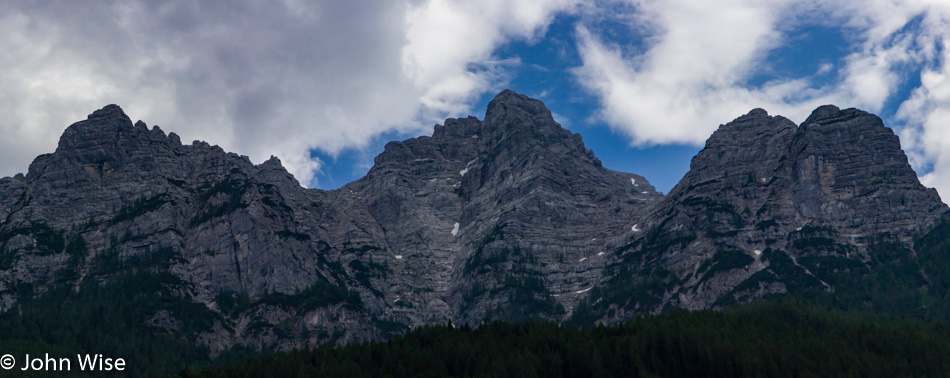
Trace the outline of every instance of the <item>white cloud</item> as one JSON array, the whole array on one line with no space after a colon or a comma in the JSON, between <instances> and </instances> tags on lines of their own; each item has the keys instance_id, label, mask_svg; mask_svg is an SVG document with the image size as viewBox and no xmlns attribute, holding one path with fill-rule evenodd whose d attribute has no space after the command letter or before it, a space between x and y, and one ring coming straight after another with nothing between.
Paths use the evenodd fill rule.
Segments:
<instances>
[{"instance_id":1,"label":"white cloud","mask_svg":"<svg viewBox=\"0 0 950 378\"><path fill-rule=\"evenodd\" d=\"M742 84L765 57L767 52L782 42L776 26L780 11L773 2L712 2L694 0L690 1L638 1L639 20L648 20L656 24L653 31L655 42L641 56L625 57L620 49L601 42L592 31L584 27L578 27L578 47L584 64L575 71L581 83L601 98L604 119L615 128L631 136L635 144L689 143L701 144L719 124L732 119L755 107L762 107L772 112L803 119L811 109L834 98L828 91L811 89L807 79L800 78L770 82L759 88L748 88Z\"/></svg>"},{"instance_id":2,"label":"white cloud","mask_svg":"<svg viewBox=\"0 0 950 378\"><path fill-rule=\"evenodd\" d=\"M921 181L928 186L936 187L945 201L950 197L950 122L950 51L945 49L950 47L950 41L944 39L941 44L944 51L940 66L924 70L921 75L921 86L915 89L908 100L902 103L896 117L908 124L901 134L902 140L910 149L909 156L912 164L917 167L933 167L930 172L921 177Z\"/></svg>"},{"instance_id":3,"label":"white cloud","mask_svg":"<svg viewBox=\"0 0 950 378\"><path fill-rule=\"evenodd\" d=\"M421 133L443 117L465 115L474 97L496 88L505 77L505 69L518 61L496 59L492 53L498 46L513 40L532 40L540 37L557 12L570 10L576 0L506 2L466 0L319 2L287 0L278 3L243 1L221 3L192 1L162 2L142 1L98 2L94 4L9 2L0 7L0 112L6 115L0 123L0 176L24 171L33 157L53 150L64 127L108 103L118 103L130 116L178 133L186 142L198 138L248 156L258 163L276 154L303 184L315 185L314 174L322 162L309 156L313 149L334 155L346 148L360 148L384 132Z\"/></svg>"},{"instance_id":4,"label":"white cloud","mask_svg":"<svg viewBox=\"0 0 950 378\"><path fill-rule=\"evenodd\" d=\"M573 13L582 20L577 27L577 45L583 64L574 71L581 83L601 100L600 116L636 144L702 143L717 126L757 106L799 121L818 105L829 103L881 112L910 74L924 68L921 83L895 117L904 123L901 134L913 163L927 184L950 196L950 137L941 122L950 112L950 60L943 47L950 38L950 5L943 0L798 1L606 0L591 3L578 0L426 0L341 2L285 0L280 2L156 2L141 0L92 4L14 1L0 6L0 111L6 116L0 120L0 176L24 171L34 156L54 150L58 136L69 123L108 103L118 103L133 117L178 133L185 140L202 139L260 161L277 154L302 183L311 185L321 162L309 156L313 149L333 155L347 148L360 148L384 132L421 133L446 116L468 115L477 96L500 88L519 61L495 56L498 48L514 41L538 41L558 14ZM747 81L787 39L788 33L810 23L843 28L851 45L845 58L816 67L814 76L780 78L752 88ZM642 47L619 46L609 37L619 22L644 36Z\"/></svg>"},{"instance_id":5,"label":"white cloud","mask_svg":"<svg viewBox=\"0 0 950 378\"><path fill-rule=\"evenodd\" d=\"M570 11L580 0L524 0L515 2L502 0L462 1L440 0L430 0L419 6L410 8L407 14L407 44L402 53L402 61L404 72L422 92L421 101L425 109L436 114L435 120L445 113L459 114L470 111L469 106L474 97L492 86L502 74L498 69L504 65L518 62L493 60L493 51L504 42L514 40L535 40L544 34L546 28L557 12ZM471 69L473 64L479 65L476 70Z\"/></svg>"},{"instance_id":6,"label":"white cloud","mask_svg":"<svg viewBox=\"0 0 950 378\"><path fill-rule=\"evenodd\" d=\"M939 56L937 46L950 39L950 4L937 0L851 2L842 0L782 1L769 2L736 0L715 2L699 0L629 0L636 15L620 15L615 20L635 20L630 30L648 33L644 49L635 54L605 42L596 27L578 26L578 47L583 63L575 72L581 84L600 98L602 118L614 128L627 134L635 145L673 143L701 144L717 126L757 106L801 122L817 105L831 103L880 113L913 71L926 67L937 66L923 71L922 84L902 106L898 119L907 121L903 132L904 144L917 170L921 171L932 165L934 170L921 177L923 182L950 196L950 152L950 130L940 124L950 113L950 83L944 79L950 73L949 56ZM819 83L813 76L779 78L754 88L746 82L765 63L774 49L787 43L786 33L808 25L843 28L852 49L837 65L821 64L813 75L838 75L835 81Z\"/></svg>"},{"instance_id":7,"label":"white cloud","mask_svg":"<svg viewBox=\"0 0 950 378\"><path fill-rule=\"evenodd\" d=\"M825 63L820 65L818 70L816 71L816 75L818 75L830 72L834 69L834 65L830 63Z\"/></svg>"}]
</instances>

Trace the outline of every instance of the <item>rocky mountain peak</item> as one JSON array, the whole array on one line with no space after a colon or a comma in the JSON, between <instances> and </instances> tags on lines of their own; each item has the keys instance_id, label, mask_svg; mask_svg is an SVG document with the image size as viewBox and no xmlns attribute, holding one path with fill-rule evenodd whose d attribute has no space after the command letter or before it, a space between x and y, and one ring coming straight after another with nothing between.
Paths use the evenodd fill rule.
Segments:
<instances>
[{"instance_id":1,"label":"rocky mountain peak","mask_svg":"<svg viewBox=\"0 0 950 378\"><path fill-rule=\"evenodd\" d=\"M614 172L604 168L579 137L559 125L542 102L506 89L490 102L483 122L473 117L446 120L443 125L436 125L432 135L387 144L367 176L332 194L344 202L364 202L374 222L385 231L385 245L398 260L392 274L410 277L391 287L393 297L435 316L471 324L500 309L505 313L517 313L531 307L547 316L555 316L558 303L569 309L599 277L607 249L620 244L647 206L661 198L645 178L634 174ZM512 282L532 282L530 291ZM424 295L414 294L424 288L434 290ZM421 313L408 315L416 322Z\"/></svg>"},{"instance_id":2,"label":"rocky mountain peak","mask_svg":"<svg viewBox=\"0 0 950 378\"><path fill-rule=\"evenodd\" d=\"M606 170L578 136L560 126L542 102L505 89L490 102L483 121L473 117L447 119L429 135L388 144L365 177L332 191L302 189L275 156L261 164L200 141L184 147L177 136L129 119L118 106L109 105L67 128L55 153L37 157L26 176L0 180L0 312L17 304L23 282L40 294L54 283L78 287L79 279L108 284L128 269L170 278L163 290L207 313L208 324L195 336L216 351L235 345L276 345L281 348L312 346L328 341L389 336L403 328L434 323L473 324L492 319L536 317L563 320L590 305L610 321L671 307L708 308L735 301L747 301L801 287L834 290L839 272L878 269L867 262L881 260L867 247L875 240L906 241L906 236L925 231L946 209L934 192L919 185L895 136L877 117L858 110L822 106L801 126L757 108L718 128L692 162L690 170L669 196L660 196L643 176ZM192 315L156 309L149 321L173 331Z\"/></svg>"},{"instance_id":3,"label":"rocky mountain peak","mask_svg":"<svg viewBox=\"0 0 950 378\"><path fill-rule=\"evenodd\" d=\"M118 105L111 104L95 111L84 120L70 125L61 136L56 153L76 158L85 163L102 163L108 161L122 160L124 156L136 149L138 144L146 141L153 142L166 142L180 146L180 140L177 135L171 134L167 136L158 126L153 126L150 130L146 124L140 120L133 125L131 120ZM116 150L125 149L121 153Z\"/></svg>"},{"instance_id":4,"label":"rocky mountain peak","mask_svg":"<svg viewBox=\"0 0 950 378\"><path fill-rule=\"evenodd\" d=\"M789 174L796 182L798 210L805 217L819 216L854 233L868 235L886 233L907 240L915 233L930 227L946 209L935 190L922 186L901 147L898 136L875 115L856 109L842 109L832 106L823 106L815 111L801 126L790 148L797 156ZM880 222L886 218L889 222Z\"/></svg>"},{"instance_id":5,"label":"rocky mountain peak","mask_svg":"<svg viewBox=\"0 0 950 378\"><path fill-rule=\"evenodd\" d=\"M622 304L629 309L654 303L689 308L707 308L729 303L749 301L776 293L807 289L835 291L840 274L871 271L868 261L908 258L897 254L882 256L874 244L885 240L910 249L913 237L928 230L947 214L947 206L941 202L935 191L920 184L901 147L897 136L876 116L860 110L827 105L817 108L800 127L782 116L770 116L758 108L722 126L707 140L705 148L693 158L690 170L665 199L650 211L643 234L627 246L632 252L624 256L625 266L643 267L641 271L613 281L616 289L662 272L668 286L635 304Z\"/></svg>"},{"instance_id":6,"label":"rocky mountain peak","mask_svg":"<svg viewBox=\"0 0 950 378\"><path fill-rule=\"evenodd\" d=\"M764 109L760 108L755 108L751 110L748 113L741 117L739 118L748 117L752 117L756 118L767 117L769 116L768 112Z\"/></svg>"},{"instance_id":7,"label":"rocky mountain peak","mask_svg":"<svg viewBox=\"0 0 950 378\"><path fill-rule=\"evenodd\" d=\"M149 133L145 124L140 121L135 127L131 120L118 105L108 105L90 114L87 119L70 125L61 136L55 154L58 158L47 162L57 168L47 166L45 159L37 159L30 167L30 175L34 176L50 170L61 170L74 165L84 166L97 171L109 170L121 165L126 161L130 151L137 149L139 136L148 137ZM70 163L64 163L65 158Z\"/></svg>"},{"instance_id":8,"label":"rocky mountain peak","mask_svg":"<svg viewBox=\"0 0 950 378\"><path fill-rule=\"evenodd\" d=\"M707 147L724 144L728 145L732 148L743 146L755 148L767 143L777 135L781 135L795 130L796 126L793 122L781 116L770 116L764 109L756 108L728 123L720 126L709 138L706 143Z\"/></svg>"},{"instance_id":9,"label":"rocky mountain peak","mask_svg":"<svg viewBox=\"0 0 950 378\"><path fill-rule=\"evenodd\" d=\"M555 148L557 153L564 152L563 147L574 149L583 148L579 135L573 135L554 120L552 114L543 102L509 90L505 90L500 93L489 103L483 125L484 138L492 142L493 147L505 149L510 148L521 148L528 149L532 146Z\"/></svg>"},{"instance_id":10,"label":"rocky mountain peak","mask_svg":"<svg viewBox=\"0 0 950 378\"><path fill-rule=\"evenodd\" d=\"M675 193L692 185L710 180L720 180L726 177L770 177L772 172L778 165L783 156L788 155L787 146L797 128L793 122L781 116L769 116L765 110L757 108L731 122L721 126L707 139L705 147L691 160L691 169L680 183L688 186L679 185L670 193Z\"/></svg>"},{"instance_id":11,"label":"rocky mountain peak","mask_svg":"<svg viewBox=\"0 0 950 378\"><path fill-rule=\"evenodd\" d=\"M531 98L508 89L499 93L488 105L485 120L493 122L498 122L503 119L508 118L512 121L536 118L540 121L553 120L550 110L539 100Z\"/></svg>"},{"instance_id":12,"label":"rocky mountain peak","mask_svg":"<svg viewBox=\"0 0 950 378\"><path fill-rule=\"evenodd\" d=\"M742 193L742 200L736 199L733 205L757 209L767 199L773 209L782 202L775 199L785 196L793 198L788 207L769 217L780 216L799 221L820 219L866 237L886 231L908 237L916 230L926 229L944 206L933 189L923 188L901 148L898 137L875 115L856 109L841 109L833 105L818 107L799 127L782 116L768 116L764 110L756 109L722 126L707 140L706 147L692 159L690 171L671 193L673 198L714 198L718 201L730 201L738 193ZM900 222L882 225L875 220L883 212L895 212L889 219ZM914 216L908 214L918 211L924 212ZM769 213L762 209L757 216Z\"/></svg>"},{"instance_id":13,"label":"rocky mountain peak","mask_svg":"<svg viewBox=\"0 0 950 378\"><path fill-rule=\"evenodd\" d=\"M771 121L774 117L769 115L768 112L760 108L755 108L745 114L738 117L726 124L720 124L716 131L706 140L706 146L719 143L734 143L736 137L741 137L747 139L761 133L761 131L770 129L770 125L774 126L776 123ZM783 117L777 116L778 119L784 119Z\"/></svg>"},{"instance_id":14,"label":"rocky mountain peak","mask_svg":"<svg viewBox=\"0 0 950 378\"><path fill-rule=\"evenodd\" d=\"M282 164L280 160L277 156L271 155L271 157L260 165L263 167L273 168L282 167Z\"/></svg>"},{"instance_id":15,"label":"rocky mountain peak","mask_svg":"<svg viewBox=\"0 0 950 378\"><path fill-rule=\"evenodd\" d=\"M482 142L480 148L484 156L492 156L494 161L499 162L512 161L512 159L535 158L550 156L557 159L578 157L599 166L600 162L584 145L580 135L571 133L555 121L551 112L542 101L528 97L510 90L506 90L501 92L489 103L481 133Z\"/></svg>"},{"instance_id":16,"label":"rocky mountain peak","mask_svg":"<svg viewBox=\"0 0 950 378\"><path fill-rule=\"evenodd\" d=\"M60 138L58 151L79 148L88 143L98 143L104 140L114 141L116 134L120 132L132 132L133 125L131 120L118 105L111 104L95 111L88 116L86 120L77 122L69 126ZM145 125L140 120L137 124L144 129Z\"/></svg>"},{"instance_id":17,"label":"rocky mountain peak","mask_svg":"<svg viewBox=\"0 0 950 378\"><path fill-rule=\"evenodd\" d=\"M840 112L840 108L834 105L822 105L814 110L806 119L801 125L807 125L815 122L819 119L824 118L836 114Z\"/></svg>"},{"instance_id":18,"label":"rocky mountain peak","mask_svg":"<svg viewBox=\"0 0 950 378\"><path fill-rule=\"evenodd\" d=\"M100 109L95 111L87 116L87 120L99 119L103 118L107 118L130 119L124 112L121 107L115 104L109 104ZM131 123L131 120L128 121Z\"/></svg>"},{"instance_id":19,"label":"rocky mountain peak","mask_svg":"<svg viewBox=\"0 0 950 378\"><path fill-rule=\"evenodd\" d=\"M452 167L458 166L457 171L472 171L470 177L479 177L478 186L485 184L493 173L508 174L511 166L534 167L538 165L559 165L558 160L579 158L598 167L602 164L584 145L581 136L565 129L554 120L551 112L541 101L510 90L503 90L489 103L484 122L474 117L447 119L443 125L435 125L432 135L408 140L387 143L384 152L376 157L370 176L386 170L393 164L400 165L407 160L420 162L424 159L450 160ZM440 168L446 164L439 162ZM526 173L532 170L523 168ZM476 172L474 168L483 168ZM645 179L639 178L645 185ZM569 161L564 164L575 164Z\"/></svg>"}]
</instances>

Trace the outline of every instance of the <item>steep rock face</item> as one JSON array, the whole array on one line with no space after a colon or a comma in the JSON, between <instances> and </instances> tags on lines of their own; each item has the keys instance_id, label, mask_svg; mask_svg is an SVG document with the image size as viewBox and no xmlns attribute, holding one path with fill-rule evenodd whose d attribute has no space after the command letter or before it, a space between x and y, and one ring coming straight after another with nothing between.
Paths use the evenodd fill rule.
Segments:
<instances>
[{"instance_id":1,"label":"steep rock face","mask_svg":"<svg viewBox=\"0 0 950 378\"><path fill-rule=\"evenodd\" d=\"M578 297L599 281L606 253L619 244L618 237L631 227L630 219L618 214L642 215L647 207L660 198L646 180L639 176L608 171L584 146L579 135L571 134L555 123L549 111L538 101L507 91L501 93L488 105L479 150L480 158L469 167L469 173L462 177L462 196L467 202L462 211L459 228L467 247L462 268L455 279L461 284L454 299L464 320L472 322L487 318L489 313L511 314L516 318L538 313L555 316L570 309Z\"/></svg>"},{"instance_id":2,"label":"steep rock face","mask_svg":"<svg viewBox=\"0 0 950 378\"><path fill-rule=\"evenodd\" d=\"M67 128L55 152L37 157L26 174L0 179L0 310L9 311L23 301L61 287L80 290L88 283L105 285L147 275L164 304L170 299L189 303L176 309L161 305L144 322L176 332L183 320L199 318L200 330L183 336L218 351L234 345L304 347L324 342L384 337L426 323L475 324L484 320L534 317L615 321L672 307L707 308L789 292L856 292L877 273L899 270L912 276L901 284L928 287L928 277L918 264L911 240L930 229L948 210L933 190L920 186L895 136L876 116L852 109L821 106L800 126L758 108L719 128L691 163L691 169L667 197L660 194L641 176L607 170L577 136L559 126L542 102L505 90L489 103L484 121L473 117L447 120L430 135L388 144L366 176L334 191L304 189L274 158L260 164L199 141L184 146L176 136L131 120L114 104Z\"/></svg>"},{"instance_id":3,"label":"steep rock face","mask_svg":"<svg viewBox=\"0 0 950 378\"><path fill-rule=\"evenodd\" d=\"M606 170L577 136L558 126L542 102L505 90L489 104L484 122L471 118L447 120L444 126L436 126L432 137L424 137L388 144L366 177L338 190L341 195L360 198L384 232L394 278L388 282L387 300L391 300L401 320L409 324L448 321L470 323L496 318L519 318L530 314L558 318L566 314L583 293L602 278L603 253L619 245L621 235L632 226L628 216L641 214L661 197L642 176Z\"/></svg>"},{"instance_id":4,"label":"steep rock face","mask_svg":"<svg viewBox=\"0 0 950 378\"><path fill-rule=\"evenodd\" d=\"M132 122L117 106L111 105L92 113L87 120L72 125L64 132L56 152L36 158L26 176L4 179L3 206L6 214L0 227L2 307L8 309L18 300L12 293L31 288L32 295L40 295L55 285L77 285L80 281L95 280L107 283L116 275L137 273L154 274L170 273L177 279L166 284L177 295L204 305L209 318L222 311L217 302L222 297L245 296L258 299L301 292L314 286L342 287L351 285L335 253L324 253L339 247L318 243L329 238L327 229L318 221L325 213L311 211L326 193L303 189L275 158L256 167L248 159L199 142L185 147L175 134L166 135L158 128ZM276 336L266 327L246 328L260 317L274 324L290 319L301 324L307 316L322 314L337 318L349 313L350 320L337 323L347 338L372 336L368 314L354 312L338 300L301 318L282 313L265 301L233 314L233 321L214 324L196 337L217 349L240 343L256 345L273 342ZM317 337L285 342L298 346L317 341ZM372 296L367 296L364 307L373 308Z\"/></svg>"},{"instance_id":5,"label":"steep rock face","mask_svg":"<svg viewBox=\"0 0 950 378\"><path fill-rule=\"evenodd\" d=\"M623 255L615 267L619 272L598 296L605 299L599 306L606 322L672 307L699 309L752 300L776 293L806 290L836 291L836 284L850 285L886 266L874 264L895 263L915 258L909 244L914 236L928 231L948 211L934 190L922 186L907 161L896 136L878 117L859 110L821 106L799 127L787 119L757 109L721 127L709 138L704 149L693 158L690 170L666 198L650 212L643 232L621 249ZM886 243L896 253L885 256L880 247ZM844 276L852 277L852 281L842 282Z\"/></svg>"},{"instance_id":6,"label":"steep rock face","mask_svg":"<svg viewBox=\"0 0 950 378\"><path fill-rule=\"evenodd\" d=\"M275 158L258 165L202 141L183 146L177 136L129 119L118 106L109 105L65 130L56 152L36 158L25 176L0 179L0 307L7 311L25 297L42 295L51 288L96 282L107 285L117 277L146 274L162 284L157 291L198 305L198 315L159 310L147 322L173 330L185 316L202 318L203 330L188 337L217 351L234 345L300 347L324 342L383 337L410 326L436 322L473 323L487 319L539 316L562 320L589 287L600 282L606 252L622 244L632 221L662 197L640 176L609 171L584 146L579 136L561 128L541 102L506 90L490 103L485 122L475 118L451 119L436 127L432 136L390 143L365 178L333 191L303 189Z\"/></svg>"},{"instance_id":7,"label":"steep rock face","mask_svg":"<svg viewBox=\"0 0 950 378\"><path fill-rule=\"evenodd\" d=\"M791 172L797 183L795 199L798 211L804 218L817 217L856 239L881 234L890 234L906 242L914 234L934 225L934 215L946 209L935 190L924 188L919 182L900 146L898 138L877 116L855 109L841 110L831 105L818 108L800 127L800 132L791 149L798 155Z\"/></svg>"}]
</instances>

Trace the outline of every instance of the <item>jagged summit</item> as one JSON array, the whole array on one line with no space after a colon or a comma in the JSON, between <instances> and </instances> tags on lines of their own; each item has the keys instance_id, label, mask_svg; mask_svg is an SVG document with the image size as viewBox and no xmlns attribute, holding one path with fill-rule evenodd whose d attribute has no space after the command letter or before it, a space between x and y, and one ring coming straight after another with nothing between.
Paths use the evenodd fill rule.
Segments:
<instances>
[{"instance_id":1,"label":"jagged summit","mask_svg":"<svg viewBox=\"0 0 950 378\"><path fill-rule=\"evenodd\" d=\"M546 107L542 101L528 97L507 89L498 94L488 105L484 121L489 133L497 134L502 133L511 133L518 130L511 130L515 126L523 132L545 132L549 134L564 134L565 130L554 121L551 111Z\"/></svg>"},{"instance_id":2,"label":"jagged summit","mask_svg":"<svg viewBox=\"0 0 950 378\"><path fill-rule=\"evenodd\" d=\"M123 118L127 119L129 118L124 112L121 107L115 104L109 104L100 109L99 109L88 115L87 119L90 120L97 118Z\"/></svg>"},{"instance_id":3,"label":"jagged summit","mask_svg":"<svg viewBox=\"0 0 950 378\"><path fill-rule=\"evenodd\" d=\"M57 152L80 150L100 155L107 154L108 150L118 148L120 143L136 143L142 140L150 140L154 141L165 140L180 145L180 139L174 132L167 135L157 126L153 126L150 131L148 127L141 119L133 124L131 120L118 105L110 104L90 114L85 120L74 123L68 127L60 138Z\"/></svg>"},{"instance_id":4,"label":"jagged summit","mask_svg":"<svg viewBox=\"0 0 950 378\"><path fill-rule=\"evenodd\" d=\"M539 317L563 321L573 314L594 314L606 322L673 307L706 308L804 288L822 290L846 288L834 279L879 269L878 262L912 255L905 249L883 257L870 248L881 240L907 246L911 236L924 231L947 210L933 191L920 186L894 134L874 116L854 109L820 108L801 126L757 108L720 127L693 160L690 171L668 196L659 195L643 176L606 170L579 136L558 125L542 102L506 89L490 102L483 121L475 117L448 119L428 136L388 143L366 176L333 191L303 189L274 157L260 164L203 142L183 146L177 136L129 119L118 106L109 105L67 128L55 153L37 156L26 177L0 179L0 312L58 286L86 290L80 281L107 285L132 272L157 279L157 295L184 304L144 309L142 322L217 350L236 345L301 348L325 342L387 337L405 328L434 323L475 324L488 320ZM202 322L185 323L199 313Z\"/></svg>"},{"instance_id":5,"label":"jagged summit","mask_svg":"<svg viewBox=\"0 0 950 378\"><path fill-rule=\"evenodd\" d=\"M626 246L623 261L628 272L616 277L607 292L622 293L640 280L665 282L640 298L601 297L603 309L616 305L616 313L657 311L668 306L696 309L750 301L777 293L815 290L832 292L856 283L840 279L843 275L859 281L885 264L895 264L915 258L910 250L914 237L926 232L946 216L948 209L934 190L921 185L900 146L897 136L876 116L863 111L826 105L819 108L799 127L786 118L755 110L722 126L707 140L706 147L693 158L689 172L647 216L643 233ZM882 255L878 245L885 242L900 246Z\"/></svg>"},{"instance_id":6,"label":"jagged summit","mask_svg":"<svg viewBox=\"0 0 950 378\"><path fill-rule=\"evenodd\" d=\"M820 119L837 114L841 112L840 108L834 105L821 105L813 111L806 119L801 125L807 125L815 122Z\"/></svg>"},{"instance_id":7,"label":"jagged summit","mask_svg":"<svg viewBox=\"0 0 950 378\"><path fill-rule=\"evenodd\" d=\"M426 287L435 288L433 294L413 296L398 295L418 307L426 306L459 322L476 322L498 304L497 299L481 289L489 287L496 292L511 292L510 277L522 277L524 268L543 273L545 286L556 288L557 302L569 307L579 298L576 292L593 286L602 268L603 256L597 254L619 244L647 206L661 198L647 180L638 175L606 170L578 136L558 125L542 102L506 89L489 103L484 122L473 117L445 120L431 135L387 144L367 176L337 191L345 201L364 200L371 215L387 233L387 246L403 260L408 272L418 272ZM417 266L436 264L434 260L450 261L451 276ZM582 262L583 280L568 271L576 268L560 261ZM394 288L396 294L421 289L417 285ZM504 301L513 312L524 303ZM474 268L488 262L491 268ZM552 304L542 308L553 312Z\"/></svg>"},{"instance_id":8,"label":"jagged summit","mask_svg":"<svg viewBox=\"0 0 950 378\"><path fill-rule=\"evenodd\" d=\"M742 117L765 117L769 116L768 112L764 109L760 108L755 108L751 110L745 115Z\"/></svg>"},{"instance_id":9,"label":"jagged summit","mask_svg":"<svg viewBox=\"0 0 950 378\"><path fill-rule=\"evenodd\" d=\"M534 119L541 121L554 120L549 109L540 101L515 92L509 89L505 89L497 95L488 103L485 119L486 121L497 122L503 118L510 118L512 121Z\"/></svg>"},{"instance_id":10,"label":"jagged summit","mask_svg":"<svg viewBox=\"0 0 950 378\"><path fill-rule=\"evenodd\" d=\"M55 152L36 158L26 179L0 179L0 252L11 269L0 269L0 310L11 308L19 299L1 293L22 281L40 287L74 269L104 283L117 274L115 266L149 260L149 270L167 273L177 280L172 291L212 311L220 311L222 295L244 295L261 301L220 318L200 336L216 348L237 344L314 345L334 334L355 338L377 337L388 332L373 326L380 319L405 327L429 323L476 323L488 318L518 317L527 314L561 319L592 285L599 284L608 251L622 244L648 207L662 198L643 176L606 170L578 136L558 125L542 102L505 90L490 103L483 121L473 117L445 120L431 135L388 144L366 176L333 192L301 188L274 157L260 164L202 142L182 146L178 137L129 118L118 106L108 105L66 129ZM292 295L311 289L321 293L358 293L344 302L332 295L319 305L290 311L268 299L268 295ZM313 330L311 339L287 338L244 327L258 318ZM81 240L85 250L69 252L82 258L68 259L58 244L48 244L53 232L66 240Z\"/></svg>"}]
</instances>

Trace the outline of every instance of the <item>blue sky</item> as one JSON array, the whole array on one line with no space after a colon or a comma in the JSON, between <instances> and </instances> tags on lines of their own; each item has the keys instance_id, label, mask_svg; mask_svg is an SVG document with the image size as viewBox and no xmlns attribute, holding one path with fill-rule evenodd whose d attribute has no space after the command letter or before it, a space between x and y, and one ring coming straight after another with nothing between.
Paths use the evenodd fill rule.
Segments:
<instances>
[{"instance_id":1,"label":"blue sky","mask_svg":"<svg viewBox=\"0 0 950 378\"><path fill-rule=\"evenodd\" d=\"M687 172L689 161L716 128L757 106L800 123L814 107L829 103L878 113L897 132L922 182L950 196L950 59L950 3L940 0L889 1L801 0L752 1L660 0L408 0L235 2L157 1L142 0L77 5L59 2L12 1L0 6L0 110L7 116L0 122L0 176L24 172L32 158L55 149L57 136L70 124L108 103L118 103L132 117L180 134L183 140L204 140L261 162L275 154L303 185L329 190L364 175L386 142L430 134L433 126L448 117L483 116L487 102L504 87L543 100L565 127L579 134L608 168L642 174L665 193Z\"/></svg>"},{"instance_id":2,"label":"blue sky","mask_svg":"<svg viewBox=\"0 0 950 378\"><path fill-rule=\"evenodd\" d=\"M535 40L517 40L500 46L492 54L499 60L516 60L520 63L505 67L506 78L497 85L542 100L555 114L557 121L573 132L581 134L587 147L593 150L608 168L643 175L659 190L667 193L688 170L690 159L702 148L698 145L680 143L634 147L627 137L613 130L597 117L598 97L584 91L571 71L582 63L574 42L575 26L580 17L567 14L555 17L544 32ZM378 137L366 148L344 150L336 156L314 150L314 155L326 163L316 177L319 187L325 189L336 188L365 175L375 155L381 152L386 142L417 136L411 133L385 133ZM471 114L482 120L488 103L496 94L495 89L480 94L472 101ZM638 43L630 36L624 36L624 43ZM430 130L422 135L431 134Z\"/></svg>"}]
</instances>

